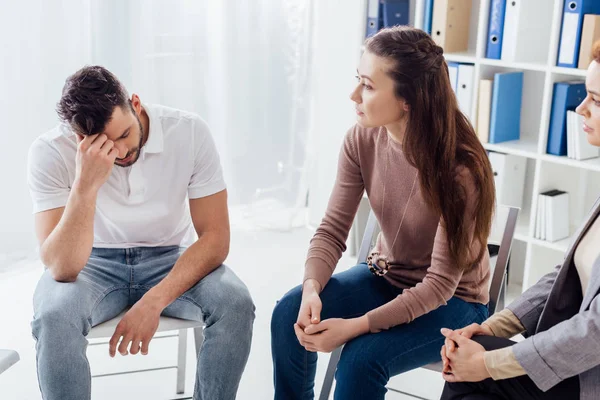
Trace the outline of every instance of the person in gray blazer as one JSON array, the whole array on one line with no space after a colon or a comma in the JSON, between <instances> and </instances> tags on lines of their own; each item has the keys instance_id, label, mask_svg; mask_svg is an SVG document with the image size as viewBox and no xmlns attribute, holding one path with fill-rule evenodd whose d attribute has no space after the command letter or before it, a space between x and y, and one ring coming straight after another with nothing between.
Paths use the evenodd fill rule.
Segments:
<instances>
[{"instance_id":1,"label":"person in gray blazer","mask_svg":"<svg viewBox=\"0 0 600 400\"><path fill-rule=\"evenodd\" d=\"M491 317L480 325L474 324L458 330L441 329L447 339L441 351L444 368L443 376L446 382L441 400L516 399L567 399L596 400L600 397L600 198L593 207L576 234L563 262L502 311ZM586 81L587 95L576 110L584 119L584 128L589 144L600 147L600 40L594 44L593 59L587 70ZM507 339L520 333L527 338L517 343Z\"/></svg>"}]
</instances>

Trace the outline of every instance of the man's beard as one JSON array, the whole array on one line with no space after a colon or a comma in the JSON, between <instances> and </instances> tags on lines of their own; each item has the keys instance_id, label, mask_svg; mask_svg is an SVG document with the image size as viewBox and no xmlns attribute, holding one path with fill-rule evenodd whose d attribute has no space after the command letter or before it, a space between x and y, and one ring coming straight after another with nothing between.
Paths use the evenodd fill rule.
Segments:
<instances>
[{"instance_id":1,"label":"man's beard","mask_svg":"<svg viewBox=\"0 0 600 400\"><path fill-rule=\"evenodd\" d=\"M138 122L140 131L140 139L138 145L138 147L128 152L124 158L122 159L126 159L130 156L135 152L135 156L129 161L125 164L119 164L119 159L115 160L115 165L122 167L128 167L132 165L138 161L145 136L142 124L139 117L135 114L134 114Z\"/></svg>"}]
</instances>

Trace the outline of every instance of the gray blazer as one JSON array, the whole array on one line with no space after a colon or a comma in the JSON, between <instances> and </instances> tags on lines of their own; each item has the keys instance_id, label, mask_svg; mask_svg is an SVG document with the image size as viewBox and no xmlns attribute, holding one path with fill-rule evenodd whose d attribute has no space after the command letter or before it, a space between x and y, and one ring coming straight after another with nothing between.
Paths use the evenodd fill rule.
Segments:
<instances>
[{"instance_id":1,"label":"gray blazer","mask_svg":"<svg viewBox=\"0 0 600 400\"><path fill-rule=\"evenodd\" d=\"M584 234L600 213L600 200L599 198L577 233L566 254L564 261L507 307L514 313L525 327L527 339L518 343L513 346L515 356L528 375L541 390L545 391L567 378L578 375L580 386L580 400L600 400L600 256L595 262L586 293L582 293L580 280L573 261L575 250Z\"/></svg>"}]
</instances>

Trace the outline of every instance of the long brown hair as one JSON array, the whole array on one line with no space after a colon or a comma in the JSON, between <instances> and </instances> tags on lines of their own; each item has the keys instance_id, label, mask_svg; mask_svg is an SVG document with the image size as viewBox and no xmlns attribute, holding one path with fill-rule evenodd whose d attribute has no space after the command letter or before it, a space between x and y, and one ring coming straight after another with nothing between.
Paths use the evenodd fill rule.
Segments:
<instances>
[{"instance_id":1,"label":"long brown hair","mask_svg":"<svg viewBox=\"0 0 600 400\"><path fill-rule=\"evenodd\" d=\"M479 263L487 250L486 246L491 227L495 201L495 191L491 166L485 151L468 119L459 109L450 82L448 68L443 56L443 49L435 44L431 37L419 29L404 26L383 29L365 42L367 52L393 61L393 66L386 72L395 80L395 96L405 100L410 108L406 130L403 141L403 148L409 163L418 169L420 177L420 187L426 201L435 211L440 213L448 236L450 255L460 270L468 270ZM469 170L478 193L472 217L475 223L473 237L469 228L471 221L466 221L467 195L466 187L457 180L457 169L461 165ZM471 258L472 240L481 244L478 254Z\"/></svg>"}]
</instances>

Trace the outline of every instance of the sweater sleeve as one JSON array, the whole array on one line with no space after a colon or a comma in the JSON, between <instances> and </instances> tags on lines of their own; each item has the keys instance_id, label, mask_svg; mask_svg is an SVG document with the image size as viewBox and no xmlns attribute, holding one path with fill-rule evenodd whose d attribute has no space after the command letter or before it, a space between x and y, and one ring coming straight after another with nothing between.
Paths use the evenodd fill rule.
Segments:
<instances>
[{"instance_id":1,"label":"sweater sleeve","mask_svg":"<svg viewBox=\"0 0 600 400\"><path fill-rule=\"evenodd\" d=\"M444 223L440 220L434 241L431 259L431 264L422 280L413 287L406 289L393 300L367 313L371 332L377 332L400 324L407 323L445 304L454 294L463 274L452 259L450 255L448 238ZM463 195L466 200L465 216L463 220L468 224L467 229L474 233L474 212L478 203L479 196L470 172L464 167L457 170L457 181L464 188ZM480 244L472 242L471 257L479 252Z\"/></svg>"},{"instance_id":2,"label":"sweater sleeve","mask_svg":"<svg viewBox=\"0 0 600 400\"><path fill-rule=\"evenodd\" d=\"M512 346L484 352L484 360L485 366L493 380L497 380L506 379L524 375L526 375L526 372L516 359Z\"/></svg>"},{"instance_id":3,"label":"sweater sleeve","mask_svg":"<svg viewBox=\"0 0 600 400\"><path fill-rule=\"evenodd\" d=\"M512 311L508 309L505 309L495 314L482 323L485 324L490 328L494 335L494 336L506 338L510 338L525 331L524 327Z\"/></svg>"},{"instance_id":4,"label":"sweater sleeve","mask_svg":"<svg viewBox=\"0 0 600 400\"><path fill-rule=\"evenodd\" d=\"M325 215L310 243L305 268L304 281L308 279L316 279L323 289L331 276L342 254L346 249L346 240L364 191L364 185L356 144L358 137L356 127L352 127L346 135L339 155L336 181L328 203Z\"/></svg>"}]
</instances>

